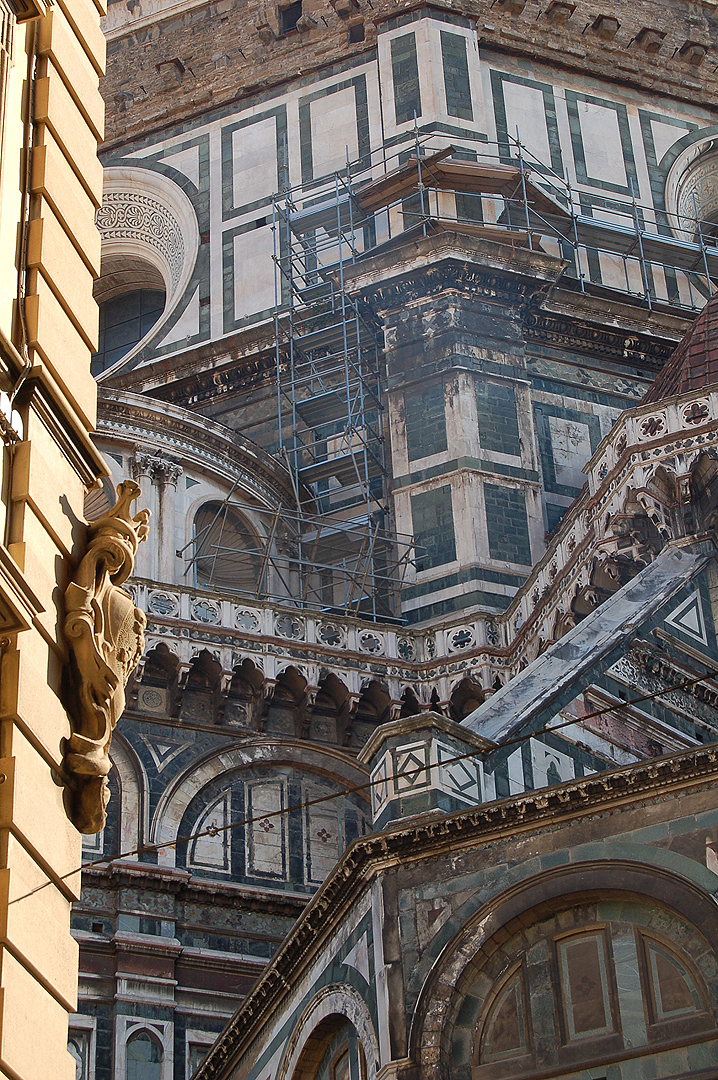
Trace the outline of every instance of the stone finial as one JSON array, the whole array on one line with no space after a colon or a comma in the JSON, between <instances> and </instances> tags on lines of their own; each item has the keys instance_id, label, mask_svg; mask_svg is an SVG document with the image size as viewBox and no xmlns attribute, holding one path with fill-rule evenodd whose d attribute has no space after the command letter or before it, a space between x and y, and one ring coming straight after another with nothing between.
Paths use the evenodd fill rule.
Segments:
<instances>
[{"instance_id":1,"label":"stone finial","mask_svg":"<svg viewBox=\"0 0 718 1080\"><path fill-rule=\"evenodd\" d=\"M118 499L113 507L88 527L86 551L65 593L66 614L64 628L70 651L64 679L65 703L73 731L64 748L64 767L68 780L66 803L69 817L81 833L97 833L104 827L109 793L107 778L110 768L109 749L113 730L125 706L125 685L143 653L145 616L134 604L132 598L121 586L131 574L138 546L148 535L149 510L142 510L133 518L129 507L141 492L135 481L126 480L117 487Z\"/></svg>"}]
</instances>

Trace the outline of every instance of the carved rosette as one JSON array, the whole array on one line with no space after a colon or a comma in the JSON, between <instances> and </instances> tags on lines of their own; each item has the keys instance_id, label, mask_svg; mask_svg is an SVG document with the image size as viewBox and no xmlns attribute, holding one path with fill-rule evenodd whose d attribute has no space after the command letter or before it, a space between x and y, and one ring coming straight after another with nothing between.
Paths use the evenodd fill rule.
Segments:
<instances>
[{"instance_id":1,"label":"carved rosette","mask_svg":"<svg viewBox=\"0 0 718 1080\"><path fill-rule=\"evenodd\" d=\"M142 510L133 518L129 507L141 492L135 481L126 480L117 487L118 499L112 508L88 527L86 551L65 593L66 616L64 628L71 655L65 673L65 703L73 731L64 748L64 767L68 783L66 800L69 817L81 833L97 833L104 827L109 793L107 778L110 768L109 749L113 730L125 706L125 685L143 653L145 616L134 604L132 597L121 586L131 574L138 546L148 535L149 510Z\"/></svg>"}]
</instances>

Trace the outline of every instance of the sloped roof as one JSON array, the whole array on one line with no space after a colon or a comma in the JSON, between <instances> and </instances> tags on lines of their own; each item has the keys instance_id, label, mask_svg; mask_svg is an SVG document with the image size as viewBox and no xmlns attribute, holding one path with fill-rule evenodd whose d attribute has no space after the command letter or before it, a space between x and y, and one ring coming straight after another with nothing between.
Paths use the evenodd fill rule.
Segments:
<instances>
[{"instance_id":1,"label":"sloped roof","mask_svg":"<svg viewBox=\"0 0 718 1080\"><path fill-rule=\"evenodd\" d=\"M477 709L462 720L462 726L491 741L499 743L547 711L549 716L558 711L566 694L575 698L595 677L598 668L605 669L627 650L639 627L703 568L712 557L710 545L698 541L690 547L669 544L655 560L515 677Z\"/></svg>"},{"instance_id":2,"label":"sloped roof","mask_svg":"<svg viewBox=\"0 0 718 1080\"><path fill-rule=\"evenodd\" d=\"M655 402L695 390L718 382L718 294L710 299L652 384L644 398L643 403Z\"/></svg>"}]
</instances>

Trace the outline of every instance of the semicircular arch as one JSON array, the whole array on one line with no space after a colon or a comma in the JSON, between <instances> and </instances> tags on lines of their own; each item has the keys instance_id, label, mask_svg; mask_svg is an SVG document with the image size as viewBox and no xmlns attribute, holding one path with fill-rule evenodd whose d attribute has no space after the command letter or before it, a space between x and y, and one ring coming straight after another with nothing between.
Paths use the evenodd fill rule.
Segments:
<instances>
[{"instance_id":1,"label":"semicircular arch","mask_svg":"<svg viewBox=\"0 0 718 1080\"><path fill-rule=\"evenodd\" d=\"M586 898L621 899L647 903L671 911L698 928L714 953L718 955L718 909L711 893L706 887L715 876L692 860L679 855L678 864L692 864L695 872L684 876L676 871L674 852L651 849L669 857L644 862L617 859L581 861L573 865L553 868L531 877L504 891L471 913L448 940L443 935L432 966L423 983L414 1012L409 1039L411 1057L421 1066L426 1065L426 1080L439 1076L425 1059L423 1049L450 1042L454 1022L469 983L477 974L479 955L490 957L493 943L522 932L525 927L559 911L574 907ZM458 911L452 921L458 923L460 916Z\"/></svg>"},{"instance_id":2,"label":"semicircular arch","mask_svg":"<svg viewBox=\"0 0 718 1080\"><path fill-rule=\"evenodd\" d=\"M289 1039L275 1080L313 1080L313 1074L306 1064L309 1058L314 1061L317 1047L326 1040L336 1024L346 1020L353 1025L363 1050L367 1067L367 1080L376 1080L379 1060L379 1049L378 1040L367 1004L356 989L347 984L331 984L318 991L306 1007L299 1019Z\"/></svg>"},{"instance_id":3,"label":"semicircular arch","mask_svg":"<svg viewBox=\"0 0 718 1080\"><path fill-rule=\"evenodd\" d=\"M330 748L318 749L298 740L286 739L254 739L227 750L214 750L198 763L194 763L175 778L160 799L151 824L150 843L161 845L157 858L161 865L175 866L175 851L172 845L176 842L180 823L195 796L207 785L220 776L258 766L268 769L288 766L315 773L346 787L355 787L367 783L367 773L352 757Z\"/></svg>"}]
</instances>

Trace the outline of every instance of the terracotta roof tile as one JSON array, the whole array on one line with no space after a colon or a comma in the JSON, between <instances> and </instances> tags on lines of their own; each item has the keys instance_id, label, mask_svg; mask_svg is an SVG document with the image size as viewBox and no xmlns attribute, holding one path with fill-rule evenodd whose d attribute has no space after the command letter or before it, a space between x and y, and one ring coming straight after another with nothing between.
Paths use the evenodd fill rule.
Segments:
<instances>
[{"instance_id":1,"label":"terracotta roof tile","mask_svg":"<svg viewBox=\"0 0 718 1080\"><path fill-rule=\"evenodd\" d=\"M644 403L655 402L691 391L718 382L718 296L714 296L705 306L690 329L666 363L643 399Z\"/></svg>"}]
</instances>

